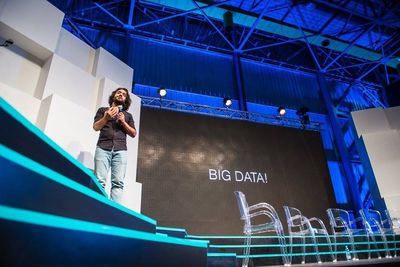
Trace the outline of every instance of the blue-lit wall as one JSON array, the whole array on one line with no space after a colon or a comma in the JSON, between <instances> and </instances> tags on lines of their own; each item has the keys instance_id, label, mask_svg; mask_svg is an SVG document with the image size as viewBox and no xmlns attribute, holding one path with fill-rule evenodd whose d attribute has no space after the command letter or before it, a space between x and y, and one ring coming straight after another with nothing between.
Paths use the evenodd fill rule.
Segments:
<instances>
[{"instance_id":1,"label":"blue-lit wall","mask_svg":"<svg viewBox=\"0 0 400 267\"><path fill-rule=\"evenodd\" d=\"M135 70L134 80L140 84L146 84L156 86L162 86L188 92L218 96L234 96L236 91L232 88L233 82L232 75L233 69L231 57L220 55L213 53L200 53L196 50L184 48L158 43L152 41L135 39L132 46L134 55L130 59L130 64Z\"/></svg>"},{"instance_id":2,"label":"blue-lit wall","mask_svg":"<svg viewBox=\"0 0 400 267\"><path fill-rule=\"evenodd\" d=\"M242 60L242 64L244 87L246 90L246 94L248 101L270 105L279 106L283 106L294 109L298 109L300 107L306 106L312 111L318 113L325 113L323 106L319 98L317 85L315 76L313 75L286 69L275 66L262 64L246 60Z\"/></svg>"},{"instance_id":3,"label":"blue-lit wall","mask_svg":"<svg viewBox=\"0 0 400 267\"><path fill-rule=\"evenodd\" d=\"M213 96L237 98L233 76L233 65L231 56L187 47L168 44L142 38L126 38L125 34L108 32L91 29L85 29L85 34L98 46L103 47L134 68L134 81L139 84L151 85L157 87L161 86L182 91ZM248 102L257 103L274 106L284 106L294 109L304 106L309 107L312 112L326 114L323 104L320 97L315 75L276 66L268 65L242 59L241 66L243 75L243 83ZM368 108L369 104L364 98L361 91L350 90L342 106L351 105L356 110ZM328 87L332 93L333 98L339 98L344 92L348 85L337 81L328 81Z\"/></svg>"}]
</instances>

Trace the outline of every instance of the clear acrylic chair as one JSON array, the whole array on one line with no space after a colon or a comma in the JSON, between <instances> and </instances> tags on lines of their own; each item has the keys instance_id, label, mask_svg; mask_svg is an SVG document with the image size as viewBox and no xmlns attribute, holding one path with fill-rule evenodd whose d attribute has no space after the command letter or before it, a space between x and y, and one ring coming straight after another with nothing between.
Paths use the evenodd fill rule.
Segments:
<instances>
[{"instance_id":1,"label":"clear acrylic chair","mask_svg":"<svg viewBox=\"0 0 400 267\"><path fill-rule=\"evenodd\" d=\"M348 212L342 209L331 208L326 210L327 212L333 235L334 241L334 249L337 259L337 241L339 237L344 237L348 238L351 247L352 255L352 260L359 260L354 243L354 235L366 233L364 229L358 229L356 223L358 222L362 222L362 218L358 218L352 221Z\"/></svg>"},{"instance_id":2,"label":"clear acrylic chair","mask_svg":"<svg viewBox=\"0 0 400 267\"><path fill-rule=\"evenodd\" d=\"M331 256L332 261L336 262L335 254L333 254L331 242L328 232L323 222L318 218L308 218L302 215L301 211L299 209L292 207L284 206L284 209L287 220L289 236L290 244L290 248L289 259L292 263L293 242L293 238L300 238L301 242L302 255L302 259L301 263L305 264L306 241L306 237L309 237L313 243L314 250L316 254L315 256L318 263L322 263L321 259L319 254L318 243L316 235L323 236L325 240Z\"/></svg>"},{"instance_id":3,"label":"clear acrylic chair","mask_svg":"<svg viewBox=\"0 0 400 267\"><path fill-rule=\"evenodd\" d=\"M270 204L266 203L260 203L250 206L248 206L245 195L239 191L234 191L235 194L240 213L241 218L244 222L244 229L243 231L246 236L245 241L245 246L243 252L245 257L242 263L242 267L247 267L248 265L250 252L251 240L251 236L255 234L263 233L268 232L275 232L276 235L279 241L280 249L283 263L286 267L290 265L287 254L287 250L286 246L285 237L282 225L278 215L275 210ZM260 224L252 224L252 219L259 216L264 216L267 222Z\"/></svg>"},{"instance_id":4,"label":"clear acrylic chair","mask_svg":"<svg viewBox=\"0 0 400 267\"><path fill-rule=\"evenodd\" d=\"M397 240L396 236L399 236L400 234L400 210L386 210L385 213L387 219L383 222L386 223L390 230L392 237L392 241L394 241L394 246L393 244L394 252L394 257L397 257L398 255L397 251L398 245L396 242Z\"/></svg>"},{"instance_id":5,"label":"clear acrylic chair","mask_svg":"<svg viewBox=\"0 0 400 267\"><path fill-rule=\"evenodd\" d=\"M361 209L359 212L363 220L363 224L368 237L368 241L372 241L373 244L376 250L376 254L378 255L378 258L381 258L381 255L378 249L375 236L378 235L380 236L384 246L385 252L385 257L387 258L391 257L388 246L386 235L390 233L390 229L385 228L383 220L381 215L379 211L371 209ZM371 259L371 253L369 249L368 254L368 258ZM370 246L368 242L368 249Z\"/></svg>"}]
</instances>

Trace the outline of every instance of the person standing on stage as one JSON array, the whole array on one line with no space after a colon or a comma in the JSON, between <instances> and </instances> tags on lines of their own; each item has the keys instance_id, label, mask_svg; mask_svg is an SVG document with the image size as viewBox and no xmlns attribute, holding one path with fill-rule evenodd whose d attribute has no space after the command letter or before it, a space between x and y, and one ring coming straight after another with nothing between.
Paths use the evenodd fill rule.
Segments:
<instances>
[{"instance_id":1,"label":"person standing on stage","mask_svg":"<svg viewBox=\"0 0 400 267\"><path fill-rule=\"evenodd\" d=\"M111 169L111 187L110 198L116 202L121 203L127 162L127 149L126 134L133 138L137 135L132 114L127 111L132 103L127 88L117 88L109 97L109 107L102 107L98 109L94 119L93 129L100 132L95 153L94 162L94 168L95 174L100 184L104 189L109 170Z\"/></svg>"}]
</instances>

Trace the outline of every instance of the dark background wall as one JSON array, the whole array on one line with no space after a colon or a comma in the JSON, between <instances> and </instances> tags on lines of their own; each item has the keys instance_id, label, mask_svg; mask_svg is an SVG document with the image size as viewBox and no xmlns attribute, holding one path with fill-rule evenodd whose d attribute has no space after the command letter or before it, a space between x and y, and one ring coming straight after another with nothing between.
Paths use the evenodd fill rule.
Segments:
<instances>
[{"instance_id":1,"label":"dark background wall","mask_svg":"<svg viewBox=\"0 0 400 267\"><path fill-rule=\"evenodd\" d=\"M260 202L268 202L274 206L285 224L282 206L287 205L297 207L307 216L321 217L326 223L325 209L335 206L335 202L319 133L288 128L181 113L144 108L141 115L141 133L139 142L138 181L143 183L142 194L142 213L150 216L157 220L159 225L185 228L190 234L241 234L242 226L233 192L239 190L245 193L250 205ZM244 180L247 171L250 178L245 181L235 181L235 171L241 171ZM224 171L226 181L218 178L218 171ZM242 180L240 173L237 177ZM228 171L231 177L229 182Z\"/></svg>"}]
</instances>

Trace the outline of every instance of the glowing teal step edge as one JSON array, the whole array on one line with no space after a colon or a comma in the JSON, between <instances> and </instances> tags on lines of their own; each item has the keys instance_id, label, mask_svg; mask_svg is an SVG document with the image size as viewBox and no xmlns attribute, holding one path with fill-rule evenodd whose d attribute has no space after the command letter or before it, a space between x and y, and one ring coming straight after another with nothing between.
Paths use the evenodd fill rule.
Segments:
<instances>
[{"instance_id":1,"label":"glowing teal step edge","mask_svg":"<svg viewBox=\"0 0 400 267\"><path fill-rule=\"evenodd\" d=\"M0 145L0 158L4 158L6 160L14 163L24 168L36 173L48 179L56 182L74 190L83 194L98 201L113 207L117 209L127 213L151 224L156 225L156 221L146 216L126 208L124 206L120 205L115 202L76 182L50 169L32 160L27 157L12 150L1 144Z\"/></svg>"},{"instance_id":2,"label":"glowing teal step edge","mask_svg":"<svg viewBox=\"0 0 400 267\"><path fill-rule=\"evenodd\" d=\"M326 255L341 254L352 253L355 251L350 250L349 251L327 252L321 252L315 253L317 252L299 253L288 253L284 255L288 256L314 256L318 254L319 255ZM236 258L246 258L247 256L243 255L238 255L235 253L209 253L206 255L213 257L231 257L236 254ZM248 257L251 258L265 258L282 257L284 254L281 254L277 253L275 254L257 254L249 255ZM378 252L383 252L387 251L387 250L383 249L374 249L372 250L356 250L355 252L359 253ZM393 251L396 249L388 249L388 250L389 251ZM396 250L399 251L399 249Z\"/></svg>"},{"instance_id":3,"label":"glowing teal step edge","mask_svg":"<svg viewBox=\"0 0 400 267\"><path fill-rule=\"evenodd\" d=\"M210 257L237 257L237 254L235 253L207 253L207 256Z\"/></svg>"},{"instance_id":4,"label":"glowing teal step edge","mask_svg":"<svg viewBox=\"0 0 400 267\"><path fill-rule=\"evenodd\" d=\"M182 228L176 228L166 227L158 226L157 225L156 230L160 230L161 232L161 230L168 231L181 232L186 233L186 230Z\"/></svg>"},{"instance_id":5,"label":"glowing teal step edge","mask_svg":"<svg viewBox=\"0 0 400 267\"><path fill-rule=\"evenodd\" d=\"M332 243L326 243L308 244L295 244L289 245L291 244L286 244L287 247L310 247L319 246L317 247L324 246L333 246L337 245L338 246L359 245L386 244L400 244L400 240L396 241L389 241L385 242L383 241L372 242L374 241L366 242L354 242ZM225 245L210 245L210 248L241 248L248 247L245 245L233 245L227 244ZM249 246L251 248L261 248L263 247L268 248L275 247L279 247L282 245L278 244L254 244Z\"/></svg>"},{"instance_id":6,"label":"glowing teal step edge","mask_svg":"<svg viewBox=\"0 0 400 267\"><path fill-rule=\"evenodd\" d=\"M314 256L318 254L319 255L326 255L343 254L356 252L358 253L379 252L393 251L397 251L400 249L387 249L389 250L383 249L372 249L370 250L357 250L353 251L351 250L347 251L327 252L321 252L315 253L317 252L299 253L289 253L285 255L288 256ZM284 255L285 254L253 254L255 255L250 255L247 257L252 258L263 258L280 257ZM248 256L242 255L237 255L237 258L245 258Z\"/></svg>"},{"instance_id":7,"label":"glowing teal step edge","mask_svg":"<svg viewBox=\"0 0 400 267\"><path fill-rule=\"evenodd\" d=\"M203 248L208 248L208 242L196 240L196 241L170 237L163 235L155 234L122 228L73 219L37 212L14 208L0 205L0 219L25 223L43 226L51 228L65 229L69 230L86 232L112 236L116 236L126 238L140 239L141 240L180 245Z\"/></svg>"},{"instance_id":8,"label":"glowing teal step edge","mask_svg":"<svg viewBox=\"0 0 400 267\"><path fill-rule=\"evenodd\" d=\"M240 236L236 235L222 236L224 235L219 236L203 235L205 236L195 235L187 235L188 238L199 239L245 239L249 236ZM282 237L287 238L291 238L289 237L296 238L314 238L313 236L289 236L285 235L287 236L251 236L251 239L277 239ZM365 234L359 235L360 234L355 235L351 235L355 238L362 237L367 237L369 236ZM325 238L327 236L323 235L315 235L315 238ZM348 238L348 236L346 235L339 235L341 236L336 236L338 238ZM375 236L378 237L382 235L380 234L374 234L371 236ZM336 237L334 236L336 235L326 235L329 237ZM386 236L393 236L393 234L386 234ZM395 234L395 236L400 236L400 234Z\"/></svg>"}]
</instances>

